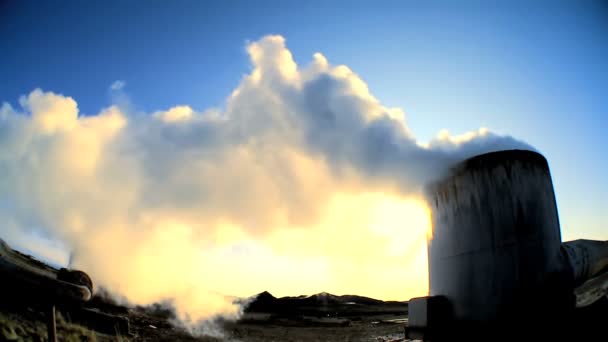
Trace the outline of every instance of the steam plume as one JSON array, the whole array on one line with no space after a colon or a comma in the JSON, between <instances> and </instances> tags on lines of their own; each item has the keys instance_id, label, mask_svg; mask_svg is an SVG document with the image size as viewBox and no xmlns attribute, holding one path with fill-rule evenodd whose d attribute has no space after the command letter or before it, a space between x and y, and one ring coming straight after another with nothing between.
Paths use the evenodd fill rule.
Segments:
<instances>
[{"instance_id":1,"label":"steam plume","mask_svg":"<svg viewBox=\"0 0 608 342\"><path fill-rule=\"evenodd\" d=\"M366 289L391 288L403 292L403 299L424 290L407 285L414 278L394 274L416 258L409 251L421 223L411 221L416 206L406 199L416 197L422 185L459 160L478 153L507 148L530 148L525 144L483 129L455 137L444 131L427 144L416 140L399 108L386 108L372 95L360 77L344 65L333 66L318 52L308 66L298 67L281 36L267 36L246 46L254 68L228 97L224 108L198 111L184 104L152 113L133 113L120 106L110 106L91 116L80 115L74 98L37 89L19 99L20 109L4 103L0 110L0 220L3 237L9 239L31 229L43 230L65 242L73 252L73 265L90 273L98 283L140 304L172 298L181 317L198 321L218 313L237 313L228 295L247 295L276 285L279 291L296 291L301 284L308 284L308 291L341 289L365 294ZM111 86L114 91L122 91L126 83L120 81ZM352 283L356 276L377 281ZM395 231L386 231L386 225L396 224ZM388 224L377 217L393 218ZM422 271L412 265L409 270Z\"/></svg>"}]
</instances>

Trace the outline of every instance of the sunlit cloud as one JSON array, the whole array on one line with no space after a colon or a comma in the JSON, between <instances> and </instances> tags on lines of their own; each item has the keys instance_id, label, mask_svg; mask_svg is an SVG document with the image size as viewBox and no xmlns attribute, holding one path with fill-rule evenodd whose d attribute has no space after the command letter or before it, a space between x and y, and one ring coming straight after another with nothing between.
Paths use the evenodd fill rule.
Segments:
<instances>
[{"instance_id":1,"label":"sunlit cloud","mask_svg":"<svg viewBox=\"0 0 608 342\"><path fill-rule=\"evenodd\" d=\"M498 136L485 129L454 137L444 130L431 142L419 142L409 128L404 110L383 106L372 94L366 83L353 71L344 65L333 66L321 53L315 53L309 66L298 66L281 36L268 36L246 45L253 67L227 99L223 108L199 111L183 104L145 114L135 113L120 104L103 109L93 116L80 116L76 99L37 88L19 99L20 109L4 103L0 111L0 220L11 223L14 234L38 228L64 242L72 253L73 266L88 271L97 283L137 304L144 304L167 299L173 300L181 317L196 320L219 314L238 314L239 308L232 305L232 296L248 296L267 289L278 295L310 294L316 292L353 293L386 299L407 299L427 292L425 245L430 223L428 210L420 195L422 185L438 176L453 163L474 154L505 148L530 148L509 137ZM123 93L125 83L117 80L110 90Z\"/></svg>"}]
</instances>

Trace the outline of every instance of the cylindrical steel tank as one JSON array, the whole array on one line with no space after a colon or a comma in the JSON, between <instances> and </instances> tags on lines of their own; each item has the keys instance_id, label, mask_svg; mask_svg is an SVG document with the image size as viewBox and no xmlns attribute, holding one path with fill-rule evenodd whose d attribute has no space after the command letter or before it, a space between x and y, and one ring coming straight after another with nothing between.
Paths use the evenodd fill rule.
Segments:
<instances>
[{"instance_id":1,"label":"cylindrical steel tank","mask_svg":"<svg viewBox=\"0 0 608 342\"><path fill-rule=\"evenodd\" d=\"M464 161L451 169L447 176L426 188L427 197L432 213L433 233L428 246L430 296L446 296L452 306L453 316L456 321L482 322L494 322L516 313L537 312L538 307L556 298L548 287L556 282L550 277L560 270L560 250L561 238L555 198L547 160L537 152L518 150L508 150L480 155Z\"/></svg>"}]
</instances>

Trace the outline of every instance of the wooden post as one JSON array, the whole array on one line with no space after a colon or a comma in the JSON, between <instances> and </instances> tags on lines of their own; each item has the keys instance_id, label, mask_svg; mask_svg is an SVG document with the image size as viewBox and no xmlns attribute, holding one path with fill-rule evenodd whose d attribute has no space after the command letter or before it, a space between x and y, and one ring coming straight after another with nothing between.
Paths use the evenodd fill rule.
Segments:
<instances>
[{"instance_id":1,"label":"wooden post","mask_svg":"<svg viewBox=\"0 0 608 342\"><path fill-rule=\"evenodd\" d=\"M51 304L49 311L47 315L47 323L48 341L51 342L57 342L56 333L56 325L55 308L54 304Z\"/></svg>"}]
</instances>

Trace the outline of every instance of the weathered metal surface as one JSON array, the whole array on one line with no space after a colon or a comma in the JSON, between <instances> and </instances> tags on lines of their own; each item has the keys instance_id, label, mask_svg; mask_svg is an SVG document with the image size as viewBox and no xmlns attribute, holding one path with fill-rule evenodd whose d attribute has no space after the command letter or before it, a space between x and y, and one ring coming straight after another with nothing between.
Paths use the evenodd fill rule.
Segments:
<instances>
[{"instance_id":1,"label":"weathered metal surface","mask_svg":"<svg viewBox=\"0 0 608 342\"><path fill-rule=\"evenodd\" d=\"M584 283L580 286L575 289L576 303L576 307L585 307L593 304L604 297L608 296L608 271L596 277L591 279Z\"/></svg>"},{"instance_id":2,"label":"weathered metal surface","mask_svg":"<svg viewBox=\"0 0 608 342\"><path fill-rule=\"evenodd\" d=\"M586 240L581 239L562 243L562 249L566 258L567 267L571 270L574 283L577 287L574 291L576 298L576 307L584 307L592 304L608 294L608 241L602 241Z\"/></svg>"},{"instance_id":3,"label":"weathered metal surface","mask_svg":"<svg viewBox=\"0 0 608 342\"><path fill-rule=\"evenodd\" d=\"M547 161L542 155L531 151L511 150L485 154L471 158L454 167L446 178L427 187L427 196L432 212L433 234L428 246L429 256L429 283L431 296L446 296L452 305L454 319L463 321L493 322L524 308L531 313L537 305L546 305L539 298L548 295L547 284L552 282L550 277L559 271L561 238L555 198Z\"/></svg>"},{"instance_id":4,"label":"weathered metal surface","mask_svg":"<svg viewBox=\"0 0 608 342\"><path fill-rule=\"evenodd\" d=\"M406 339L423 340L430 340L437 339L441 340L444 334L450 333L447 328L451 323L451 310L450 305L446 298L441 296L435 297L422 297L410 299L409 304L408 322L405 332Z\"/></svg>"},{"instance_id":5,"label":"weathered metal surface","mask_svg":"<svg viewBox=\"0 0 608 342\"><path fill-rule=\"evenodd\" d=\"M574 280L578 285L596 276L608 268L608 241L600 241L579 239L562 243L562 248L565 252L569 263L572 269Z\"/></svg>"}]
</instances>

